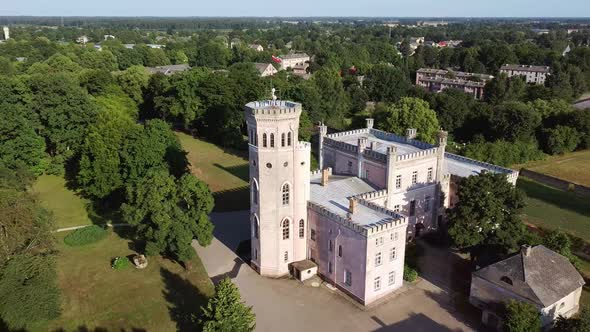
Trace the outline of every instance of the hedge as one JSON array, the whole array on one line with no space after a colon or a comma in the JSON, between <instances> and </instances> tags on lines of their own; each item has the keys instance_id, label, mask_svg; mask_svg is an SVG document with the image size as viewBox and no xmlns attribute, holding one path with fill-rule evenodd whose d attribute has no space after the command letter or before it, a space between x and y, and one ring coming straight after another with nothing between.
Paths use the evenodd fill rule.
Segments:
<instances>
[{"instance_id":1,"label":"hedge","mask_svg":"<svg viewBox=\"0 0 590 332\"><path fill-rule=\"evenodd\" d=\"M404 268L403 277L404 280L410 282L414 282L418 277L418 272L414 269L410 267L406 264L404 264Z\"/></svg>"},{"instance_id":2,"label":"hedge","mask_svg":"<svg viewBox=\"0 0 590 332\"><path fill-rule=\"evenodd\" d=\"M84 228L77 229L67 235L64 239L64 244L71 246L81 246L97 242L105 238L108 234L107 230L100 226L96 225L92 225Z\"/></svg>"}]
</instances>

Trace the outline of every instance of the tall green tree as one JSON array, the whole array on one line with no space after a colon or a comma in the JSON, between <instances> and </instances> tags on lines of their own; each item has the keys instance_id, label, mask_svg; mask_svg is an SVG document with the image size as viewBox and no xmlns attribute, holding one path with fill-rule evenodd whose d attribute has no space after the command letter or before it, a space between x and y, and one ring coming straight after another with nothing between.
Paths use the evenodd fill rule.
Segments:
<instances>
[{"instance_id":1,"label":"tall green tree","mask_svg":"<svg viewBox=\"0 0 590 332\"><path fill-rule=\"evenodd\" d=\"M147 87L150 75L144 67L140 66L132 66L122 72L118 73L115 77L117 81L125 93L135 101L139 106L143 101L143 97L144 91Z\"/></svg>"},{"instance_id":2,"label":"tall green tree","mask_svg":"<svg viewBox=\"0 0 590 332\"><path fill-rule=\"evenodd\" d=\"M342 81L338 73L338 71L329 67L318 70L312 78L312 82L319 95L320 99L318 110L325 122L330 126L335 128L344 129L346 125L345 118L348 116L350 104L348 97L344 89Z\"/></svg>"},{"instance_id":3,"label":"tall green tree","mask_svg":"<svg viewBox=\"0 0 590 332\"><path fill-rule=\"evenodd\" d=\"M410 84L407 78L401 69L388 64L379 64L372 67L367 74L363 83L370 100L378 102L396 102L406 95L410 87Z\"/></svg>"},{"instance_id":4,"label":"tall green tree","mask_svg":"<svg viewBox=\"0 0 590 332\"><path fill-rule=\"evenodd\" d=\"M216 286L216 293L214 297L210 299L207 305L202 308L202 316L199 321L203 332L223 332L227 331L240 332L249 332L254 330L255 326L255 316L251 308L241 301L241 297L238 288L232 283L230 279L226 277Z\"/></svg>"},{"instance_id":5,"label":"tall green tree","mask_svg":"<svg viewBox=\"0 0 590 332\"><path fill-rule=\"evenodd\" d=\"M525 227L519 217L521 209L525 206L524 193L507 181L505 174L484 173L478 175L474 175L463 179L459 188L458 195L459 201L448 215L449 224L448 233L456 246L470 251L473 259L480 253L480 249L487 247L493 247L499 250L503 255L518 249L519 243L525 231Z\"/></svg>"},{"instance_id":6,"label":"tall green tree","mask_svg":"<svg viewBox=\"0 0 590 332\"><path fill-rule=\"evenodd\" d=\"M404 136L407 128L413 128L417 129L417 139L430 143L434 143L436 134L440 128L435 112L431 109L428 103L422 99L410 97L405 97L394 104L377 104L375 111L376 123L380 129L398 134Z\"/></svg>"}]
</instances>

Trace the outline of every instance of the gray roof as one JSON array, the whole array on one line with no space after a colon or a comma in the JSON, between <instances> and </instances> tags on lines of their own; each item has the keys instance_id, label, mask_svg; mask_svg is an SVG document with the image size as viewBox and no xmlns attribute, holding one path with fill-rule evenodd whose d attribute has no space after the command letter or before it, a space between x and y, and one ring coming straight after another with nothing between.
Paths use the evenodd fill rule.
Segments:
<instances>
[{"instance_id":1,"label":"gray roof","mask_svg":"<svg viewBox=\"0 0 590 332\"><path fill-rule=\"evenodd\" d=\"M584 279L567 258L541 245L531 248L527 256L524 248L516 255L473 272L473 275L484 279L517 295L543 307L551 305L584 285ZM512 285L502 280L504 277L510 278Z\"/></svg>"},{"instance_id":2,"label":"gray roof","mask_svg":"<svg viewBox=\"0 0 590 332\"><path fill-rule=\"evenodd\" d=\"M262 73L267 69L269 65L272 65L269 63L254 63L254 65L259 72Z\"/></svg>"},{"instance_id":3,"label":"gray roof","mask_svg":"<svg viewBox=\"0 0 590 332\"><path fill-rule=\"evenodd\" d=\"M146 69L152 73L162 73L166 75L170 75L179 72L185 71L190 69L190 66L187 64L179 64L175 65L171 65L152 67L146 67Z\"/></svg>"},{"instance_id":4,"label":"gray roof","mask_svg":"<svg viewBox=\"0 0 590 332\"><path fill-rule=\"evenodd\" d=\"M310 180L310 201L317 204L321 205L331 212L344 218L348 218L349 206L349 198L353 196L375 191L377 188L357 177L331 175L326 186L321 186L321 173ZM359 203L357 204L355 213L350 215L351 222L363 226L367 226L372 224L376 224L394 219L392 216Z\"/></svg>"},{"instance_id":5,"label":"gray roof","mask_svg":"<svg viewBox=\"0 0 590 332\"><path fill-rule=\"evenodd\" d=\"M519 71L540 72L549 73L550 71L550 67L546 66L525 65L511 64L506 64L502 66L501 66L500 70L506 70Z\"/></svg>"},{"instance_id":6,"label":"gray roof","mask_svg":"<svg viewBox=\"0 0 590 332\"><path fill-rule=\"evenodd\" d=\"M451 72L455 75L456 78L463 79L468 79L471 77L478 77L485 81L490 80L495 76L481 73L474 73L458 71L454 71L441 69L427 68L421 68L417 70L417 73L437 75L444 76Z\"/></svg>"},{"instance_id":7,"label":"gray roof","mask_svg":"<svg viewBox=\"0 0 590 332\"><path fill-rule=\"evenodd\" d=\"M280 57L280 58L285 59L305 58L309 58L309 55L305 53L301 53L289 52L289 53L285 55Z\"/></svg>"},{"instance_id":8,"label":"gray roof","mask_svg":"<svg viewBox=\"0 0 590 332\"><path fill-rule=\"evenodd\" d=\"M443 174L450 174L464 178L473 175L479 174L484 170L496 173L509 174L516 171L510 169L487 163L450 153L445 153L445 162L443 168Z\"/></svg>"},{"instance_id":9,"label":"gray roof","mask_svg":"<svg viewBox=\"0 0 590 332\"><path fill-rule=\"evenodd\" d=\"M358 132L340 136L328 135L328 137L338 141L341 141L352 145L357 146L359 138L367 138L369 143L374 141L377 145L374 151L385 154L388 146L396 146L398 154L406 154L416 152L425 149L431 148L434 146L414 140L407 140L405 137L387 133L379 130L372 129L371 131L358 133ZM416 143L421 143L420 145L416 145Z\"/></svg>"},{"instance_id":10,"label":"gray roof","mask_svg":"<svg viewBox=\"0 0 590 332\"><path fill-rule=\"evenodd\" d=\"M460 86L481 87L485 87L485 82L479 82L470 80L460 79L441 78L429 77L422 77L419 81L424 81L441 84L452 85Z\"/></svg>"}]
</instances>

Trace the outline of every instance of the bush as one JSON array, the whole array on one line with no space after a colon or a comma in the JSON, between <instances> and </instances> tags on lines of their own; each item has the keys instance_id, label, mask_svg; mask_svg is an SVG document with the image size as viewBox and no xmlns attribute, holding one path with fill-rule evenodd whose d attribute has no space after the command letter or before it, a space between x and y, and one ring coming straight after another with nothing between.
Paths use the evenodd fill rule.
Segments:
<instances>
[{"instance_id":1,"label":"bush","mask_svg":"<svg viewBox=\"0 0 590 332\"><path fill-rule=\"evenodd\" d=\"M418 277L418 272L414 269L405 264L404 266L403 279L408 282L414 282Z\"/></svg>"},{"instance_id":2,"label":"bush","mask_svg":"<svg viewBox=\"0 0 590 332\"><path fill-rule=\"evenodd\" d=\"M117 257L112 260L111 265L112 269L117 270L123 270L129 267L130 263L129 259L126 257Z\"/></svg>"},{"instance_id":3,"label":"bush","mask_svg":"<svg viewBox=\"0 0 590 332\"><path fill-rule=\"evenodd\" d=\"M537 148L536 144L520 141L512 142L500 140L499 141L491 142L473 143L468 145L464 153L466 157L494 164L502 166L508 166L525 163L529 161L539 160L544 158L543 153Z\"/></svg>"},{"instance_id":4,"label":"bush","mask_svg":"<svg viewBox=\"0 0 590 332\"><path fill-rule=\"evenodd\" d=\"M84 228L77 229L67 235L64 239L64 244L71 246L80 246L89 244L97 242L101 240L106 237L108 233L106 229L100 226L96 225L92 225Z\"/></svg>"},{"instance_id":5,"label":"bush","mask_svg":"<svg viewBox=\"0 0 590 332\"><path fill-rule=\"evenodd\" d=\"M553 155L558 154L562 154L573 151L578 145L580 141L580 136L576 129L571 127L563 126L558 126L555 128L543 130L543 148L545 152Z\"/></svg>"}]
</instances>

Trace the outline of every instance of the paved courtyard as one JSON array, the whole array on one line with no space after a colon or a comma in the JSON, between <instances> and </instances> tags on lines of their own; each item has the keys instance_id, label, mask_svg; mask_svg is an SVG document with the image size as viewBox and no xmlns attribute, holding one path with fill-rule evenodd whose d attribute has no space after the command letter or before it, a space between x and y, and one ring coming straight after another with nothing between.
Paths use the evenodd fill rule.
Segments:
<instances>
[{"instance_id":1,"label":"paved courtyard","mask_svg":"<svg viewBox=\"0 0 590 332\"><path fill-rule=\"evenodd\" d=\"M407 286L389 301L375 306L369 309L363 309L349 299L335 291L331 291L323 285L318 288L304 285L293 279L268 279L260 276L240 260L234 252L241 240L249 238L248 211L215 213L211 217L216 227L215 236L211 245L205 248L195 245L201 259L210 276L215 282L227 274L239 288L244 301L253 307L257 320L257 331L299 331L303 330L338 331L473 331L475 327L470 327L460 313L454 310L445 291L426 280L422 280L416 284Z\"/></svg>"}]
</instances>

